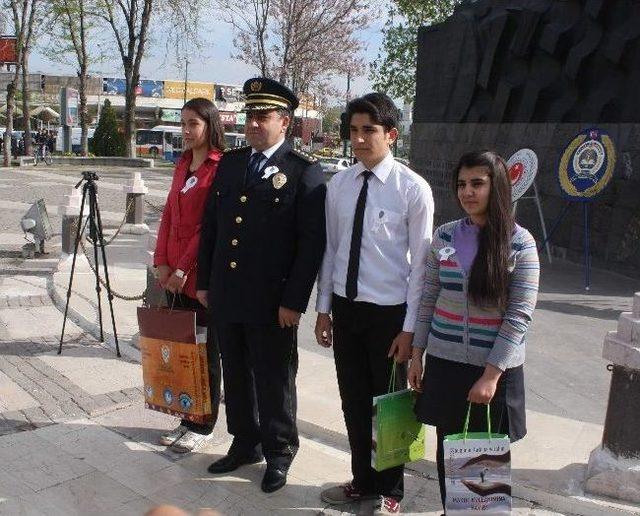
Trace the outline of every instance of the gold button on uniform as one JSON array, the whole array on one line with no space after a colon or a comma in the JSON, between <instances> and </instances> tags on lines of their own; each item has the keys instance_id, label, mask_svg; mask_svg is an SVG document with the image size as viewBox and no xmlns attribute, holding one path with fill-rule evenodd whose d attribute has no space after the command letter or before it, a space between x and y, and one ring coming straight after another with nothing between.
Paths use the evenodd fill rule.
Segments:
<instances>
[{"instance_id":1,"label":"gold button on uniform","mask_svg":"<svg viewBox=\"0 0 640 516\"><path fill-rule=\"evenodd\" d=\"M237 263L235 261L231 261L233 262L230 262L230 266L233 270L234 269L237 267Z\"/></svg>"},{"instance_id":2,"label":"gold button on uniform","mask_svg":"<svg viewBox=\"0 0 640 516\"><path fill-rule=\"evenodd\" d=\"M232 239L231 244L231 245L235 247L236 246L237 246L239 242L238 239L234 239L236 238Z\"/></svg>"},{"instance_id":3,"label":"gold button on uniform","mask_svg":"<svg viewBox=\"0 0 640 516\"><path fill-rule=\"evenodd\" d=\"M235 222L238 224L242 223L243 218L239 216L235 218Z\"/></svg>"},{"instance_id":4,"label":"gold button on uniform","mask_svg":"<svg viewBox=\"0 0 640 516\"><path fill-rule=\"evenodd\" d=\"M246 203L247 201L247 196L243 195L240 197L240 201L243 203Z\"/></svg>"},{"instance_id":5,"label":"gold button on uniform","mask_svg":"<svg viewBox=\"0 0 640 516\"><path fill-rule=\"evenodd\" d=\"M275 200L274 198L275 203L279 203L280 199L276 197Z\"/></svg>"}]
</instances>

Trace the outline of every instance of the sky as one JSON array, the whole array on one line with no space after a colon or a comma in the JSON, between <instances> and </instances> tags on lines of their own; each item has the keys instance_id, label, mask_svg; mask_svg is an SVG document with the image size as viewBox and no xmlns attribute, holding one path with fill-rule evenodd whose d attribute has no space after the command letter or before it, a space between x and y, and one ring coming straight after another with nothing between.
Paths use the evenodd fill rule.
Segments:
<instances>
[{"instance_id":1,"label":"sky","mask_svg":"<svg viewBox=\"0 0 640 516\"><path fill-rule=\"evenodd\" d=\"M243 84L245 80L257 74L257 70L248 64L230 58L233 48L233 35L231 26L216 16L206 16L203 21L202 30L204 41L203 57L189 62L188 80L230 84ZM151 43L141 68L141 79L163 80L167 79L184 80L184 65L179 67L166 58L165 42L162 38L160 31L156 30L151 36ZM41 49L36 49L32 54L30 60L30 72L49 74L75 74L74 68L57 60L53 61L47 58ZM364 56L367 65L374 60L378 53L382 38L380 31L385 20L377 17L367 29L357 35L366 45ZM92 67L91 72L109 77L123 77L121 62L114 41L107 38L103 46L111 57L99 65ZM367 77L369 66L362 77L352 78L351 89L352 96L369 92L371 84ZM346 90L346 77L335 79L335 85L342 91ZM341 103L341 99L330 99L330 105Z\"/></svg>"}]
</instances>

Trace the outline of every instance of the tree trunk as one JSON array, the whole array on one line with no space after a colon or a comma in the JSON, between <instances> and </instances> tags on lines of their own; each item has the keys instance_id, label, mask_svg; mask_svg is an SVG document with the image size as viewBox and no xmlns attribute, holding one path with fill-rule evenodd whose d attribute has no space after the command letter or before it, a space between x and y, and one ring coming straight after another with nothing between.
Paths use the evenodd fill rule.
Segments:
<instances>
[{"instance_id":1,"label":"tree trunk","mask_svg":"<svg viewBox=\"0 0 640 516\"><path fill-rule=\"evenodd\" d=\"M25 49L22 56L22 94L23 96L22 101L24 137L24 151L26 156L30 156L33 154L32 147L31 125L30 116L30 93L28 81L28 60L29 52Z\"/></svg>"},{"instance_id":2,"label":"tree trunk","mask_svg":"<svg viewBox=\"0 0 640 516\"><path fill-rule=\"evenodd\" d=\"M14 76L14 81L7 88L7 111L6 128L4 136L3 164L5 167L9 167L11 163L11 136L13 132L13 122L15 106L15 76L17 72Z\"/></svg>"},{"instance_id":3,"label":"tree trunk","mask_svg":"<svg viewBox=\"0 0 640 516\"><path fill-rule=\"evenodd\" d=\"M85 157L88 156L88 129L89 121L86 90L86 82L87 78L86 69L84 65L81 69L79 76L79 114L81 126L81 155Z\"/></svg>"},{"instance_id":4,"label":"tree trunk","mask_svg":"<svg viewBox=\"0 0 640 516\"><path fill-rule=\"evenodd\" d=\"M124 121L124 131L126 151L127 157L136 158L135 133L135 111L136 101L135 88L129 79L126 80L129 85L126 91Z\"/></svg>"}]
</instances>

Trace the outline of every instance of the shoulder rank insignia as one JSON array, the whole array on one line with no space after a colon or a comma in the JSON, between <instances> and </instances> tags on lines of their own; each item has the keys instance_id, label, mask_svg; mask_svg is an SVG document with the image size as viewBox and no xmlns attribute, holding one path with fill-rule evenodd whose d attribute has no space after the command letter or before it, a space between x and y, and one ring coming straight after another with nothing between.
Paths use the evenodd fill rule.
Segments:
<instances>
[{"instance_id":1,"label":"shoulder rank insignia","mask_svg":"<svg viewBox=\"0 0 640 516\"><path fill-rule=\"evenodd\" d=\"M296 149L292 149L291 152L295 155L301 158L309 163L315 163L319 160L313 156L303 151Z\"/></svg>"}]
</instances>

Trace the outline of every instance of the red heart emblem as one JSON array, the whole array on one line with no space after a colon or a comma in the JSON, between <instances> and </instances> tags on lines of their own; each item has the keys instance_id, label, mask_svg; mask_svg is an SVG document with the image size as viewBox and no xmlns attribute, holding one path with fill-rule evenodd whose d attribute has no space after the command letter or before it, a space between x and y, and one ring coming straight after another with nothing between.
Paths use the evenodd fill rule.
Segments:
<instances>
[{"instance_id":1,"label":"red heart emblem","mask_svg":"<svg viewBox=\"0 0 640 516\"><path fill-rule=\"evenodd\" d=\"M522 176L524 171L524 167L522 163L518 162L514 164L513 164L509 170L509 174L512 184L514 184L520 180Z\"/></svg>"}]
</instances>

